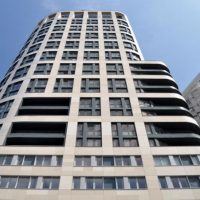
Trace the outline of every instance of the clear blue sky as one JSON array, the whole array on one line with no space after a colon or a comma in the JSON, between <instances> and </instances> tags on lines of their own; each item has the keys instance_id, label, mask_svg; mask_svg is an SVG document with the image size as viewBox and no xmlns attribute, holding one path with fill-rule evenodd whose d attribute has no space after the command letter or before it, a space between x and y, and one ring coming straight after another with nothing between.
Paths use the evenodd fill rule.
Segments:
<instances>
[{"instance_id":1,"label":"clear blue sky","mask_svg":"<svg viewBox=\"0 0 200 200\"><path fill-rule=\"evenodd\" d=\"M144 56L145 60L160 60L166 63L169 67L173 76L177 82L182 91L196 75L200 70L200 0L0 0L0 25L1 29L0 34L0 79L1 79L35 26L43 17L59 10L117 10L126 13L131 23Z\"/></svg>"}]
</instances>

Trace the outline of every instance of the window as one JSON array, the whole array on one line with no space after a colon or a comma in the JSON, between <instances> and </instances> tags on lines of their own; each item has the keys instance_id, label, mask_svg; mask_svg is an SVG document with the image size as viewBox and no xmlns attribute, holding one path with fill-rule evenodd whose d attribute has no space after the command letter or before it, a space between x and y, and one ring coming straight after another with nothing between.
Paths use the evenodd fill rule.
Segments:
<instances>
[{"instance_id":1,"label":"window","mask_svg":"<svg viewBox=\"0 0 200 200\"><path fill-rule=\"evenodd\" d=\"M109 75L123 75L124 73L123 67L122 64L116 63L111 63L113 64L109 63L107 65L106 63L107 73Z\"/></svg>"},{"instance_id":2,"label":"window","mask_svg":"<svg viewBox=\"0 0 200 200\"><path fill-rule=\"evenodd\" d=\"M38 50L40 48L41 44L42 43L38 43L38 44L31 46L28 51L27 54L31 53Z\"/></svg>"},{"instance_id":3,"label":"window","mask_svg":"<svg viewBox=\"0 0 200 200\"><path fill-rule=\"evenodd\" d=\"M70 13L68 12L61 12L61 18L68 18Z\"/></svg>"},{"instance_id":4,"label":"window","mask_svg":"<svg viewBox=\"0 0 200 200\"><path fill-rule=\"evenodd\" d=\"M114 26L104 25L103 27L103 31L115 31L115 30Z\"/></svg>"},{"instance_id":5,"label":"window","mask_svg":"<svg viewBox=\"0 0 200 200\"><path fill-rule=\"evenodd\" d=\"M116 92L121 93L128 92L126 83L125 79L116 79L112 78L114 79L108 79L108 91L111 93L118 93Z\"/></svg>"},{"instance_id":6,"label":"window","mask_svg":"<svg viewBox=\"0 0 200 200\"><path fill-rule=\"evenodd\" d=\"M38 43L44 40L45 36L46 35L43 35L36 37L33 42L33 44Z\"/></svg>"},{"instance_id":7,"label":"window","mask_svg":"<svg viewBox=\"0 0 200 200\"><path fill-rule=\"evenodd\" d=\"M100 147L102 146L101 129L101 125L100 123L92 122L81 122L83 123L78 123L77 133L76 146L79 147Z\"/></svg>"},{"instance_id":8,"label":"window","mask_svg":"<svg viewBox=\"0 0 200 200\"><path fill-rule=\"evenodd\" d=\"M81 13L77 12L75 14L75 18L83 18L84 13L80 12Z\"/></svg>"},{"instance_id":9,"label":"window","mask_svg":"<svg viewBox=\"0 0 200 200\"><path fill-rule=\"evenodd\" d=\"M72 92L73 86L73 79L61 78L60 78L56 79L56 80L54 88L54 92Z\"/></svg>"},{"instance_id":10,"label":"window","mask_svg":"<svg viewBox=\"0 0 200 200\"><path fill-rule=\"evenodd\" d=\"M81 31L82 27L81 25L73 25L70 27L70 31Z\"/></svg>"},{"instance_id":11,"label":"window","mask_svg":"<svg viewBox=\"0 0 200 200\"><path fill-rule=\"evenodd\" d=\"M98 79L92 79L86 78L88 79L82 79L81 86L81 92L90 92L88 93L98 92L96 93L100 92L100 80Z\"/></svg>"},{"instance_id":12,"label":"window","mask_svg":"<svg viewBox=\"0 0 200 200\"><path fill-rule=\"evenodd\" d=\"M38 32L38 36L45 34L48 32L49 28L44 28L46 29L43 29Z\"/></svg>"},{"instance_id":13,"label":"window","mask_svg":"<svg viewBox=\"0 0 200 200\"><path fill-rule=\"evenodd\" d=\"M6 91L4 93L2 98L4 98L15 95L17 94L21 86L22 82L21 80L20 82L16 82L7 86Z\"/></svg>"},{"instance_id":14,"label":"window","mask_svg":"<svg viewBox=\"0 0 200 200\"><path fill-rule=\"evenodd\" d=\"M61 20L57 20L56 23L57 25L61 25L64 24L64 26L67 22L67 19L59 19Z\"/></svg>"},{"instance_id":15,"label":"window","mask_svg":"<svg viewBox=\"0 0 200 200\"><path fill-rule=\"evenodd\" d=\"M131 167L136 166L138 167L143 165L141 156L128 156L130 155L122 156L113 156L109 155L101 156L84 156L80 155L82 156L75 156L75 161L74 166L79 167L90 167L88 166L97 167L110 167L114 166L119 167Z\"/></svg>"},{"instance_id":16,"label":"window","mask_svg":"<svg viewBox=\"0 0 200 200\"><path fill-rule=\"evenodd\" d=\"M0 104L0 119L7 117L7 113L8 114L11 107L13 103L13 100L11 100Z\"/></svg>"},{"instance_id":17,"label":"window","mask_svg":"<svg viewBox=\"0 0 200 200\"><path fill-rule=\"evenodd\" d=\"M94 97L90 98L80 98L79 115L82 116L97 116L101 115L100 98L97 98Z\"/></svg>"},{"instance_id":18,"label":"window","mask_svg":"<svg viewBox=\"0 0 200 200\"><path fill-rule=\"evenodd\" d=\"M34 72L35 75L47 75L51 73L51 71L53 64L51 63L41 63L43 64L38 64L36 67L35 71Z\"/></svg>"},{"instance_id":19,"label":"window","mask_svg":"<svg viewBox=\"0 0 200 200\"><path fill-rule=\"evenodd\" d=\"M84 51L84 59L87 60L99 60L99 52L97 51Z\"/></svg>"},{"instance_id":20,"label":"window","mask_svg":"<svg viewBox=\"0 0 200 200\"><path fill-rule=\"evenodd\" d=\"M0 176L0 188L3 189L45 189L52 190L57 189L59 188L59 184L60 178L58 177L51 177L25 176Z\"/></svg>"},{"instance_id":21,"label":"window","mask_svg":"<svg viewBox=\"0 0 200 200\"><path fill-rule=\"evenodd\" d=\"M117 41L105 41L104 44L105 49L118 49L119 48L118 43Z\"/></svg>"},{"instance_id":22,"label":"window","mask_svg":"<svg viewBox=\"0 0 200 200\"><path fill-rule=\"evenodd\" d=\"M79 48L79 41L66 41L65 48L68 48L75 49Z\"/></svg>"},{"instance_id":23,"label":"window","mask_svg":"<svg viewBox=\"0 0 200 200\"><path fill-rule=\"evenodd\" d=\"M131 52L126 52L127 58L129 61L135 61L133 60L138 61L140 60L140 59L139 55L135 53Z\"/></svg>"},{"instance_id":24,"label":"window","mask_svg":"<svg viewBox=\"0 0 200 200\"><path fill-rule=\"evenodd\" d=\"M200 165L200 156L198 155L168 155L170 156L166 155L161 155L157 156L154 156L154 161L156 166L182 166L180 165L185 166L196 165Z\"/></svg>"},{"instance_id":25,"label":"window","mask_svg":"<svg viewBox=\"0 0 200 200\"><path fill-rule=\"evenodd\" d=\"M98 24L98 19L87 19L87 24Z\"/></svg>"},{"instance_id":26,"label":"window","mask_svg":"<svg viewBox=\"0 0 200 200\"><path fill-rule=\"evenodd\" d=\"M119 26L121 32L126 32L130 34L131 34L131 30L128 28L123 26Z\"/></svg>"},{"instance_id":27,"label":"window","mask_svg":"<svg viewBox=\"0 0 200 200\"><path fill-rule=\"evenodd\" d=\"M27 88L26 92L31 93L40 93L44 92L47 84L48 79L31 79Z\"/></svg>"},{"instance_id":28,"label":"window","mask_svg":"<svg viewBox=\"0 0 200 200\"><path fill-rule=\"evenodd\" d=\"M72 24L77 24L75 25L79 24L82 24L82 19L73 19L72 22Z\"/></svg>"},{"instance_id":29,"label":"window","mask_svg":"<svg viewBox=\"0 0 200 200\"><path fill-rule=\"evenodd\" d=\"M99 48L99 42L97 41L85 41L85 48L91 48L92 49Z\"/></svg>"},{"instance_id":30,"label":"window","mask_svg":"<svg viewBox=\"0 0 200 200\"><path fill-rule=\"evenodd\" d=\"M129 42L122 42L124 43L124 47L127 49L131 49L132 50L137 51L136 45L133 44Z\"/></svg>"},{"instance_id":31,"label":"window","mask_svg":"<svg viewBox=\"0 0 200 200\"><path fill-rule=\"evenodd\" d=\"M105 54L105 59L108 60L121 60L120 52L116 51L106 51Z\"/></svg>"},{"instance_id":32,"label":"window","mask_svg":"<svg viewBox=\"0 0 200 200\"><path fill-rule=\"evenodd\" d=\"M68 35L68 39L80 39L80 33L73 32L69 32Z\"/></svg>"},{"instance_id":33,"label":"window","mask_svg":"<svg viewBox=\"0 0 200 200\"><path fill-rule=\"evenodd\" d=\"M50 37L48 38L51 40L57 39L61 39L63 34L64 33L51 33Z\"/></svg>"},{"instance_id":34,"label":"window","mask_svg":"<svg viewBox=\"0 0 200 200\"><path fill-rule=\"evenodd\" d=\"M89 12L88 15L89 18L97 18L97 13L95 12Z\"/></svg>"},{"instance_id":35,"label":"window","mask_svg":"<svg viewBox=\"0 0 200 200\"><path fill-rule=\"evenodd\" d=\"M116 34L114 33L104 33L104 39L117 39Z\"/></svg>"},{"instance_id":36,"label":"window","mask_svg":"<svg viewBox=\"0 0 200 200\"><path fill-rule=\"evenodd\" d=\"M110 111L112 116L131 116L132 114L132 112L129 98L111 98L109 99L110 105Z\"/></svg>"},{"instance_id":37,"label":"window","mask_svg":"<svg viewBox=\"0 0 200 200\"><path fill-rule=\"evenodd\" d=\"M87 25L86 30L87 31L98 31L98 26L94 25Z\"/></svg>"},{"instance_id":38,"label":"window","mask_svg":"<svg viewBox=\"0 0 200 200\"><path fill-rule=\"evenodd\" d=\"M128 28L128 23L124 21L120 20L118 20L118 24L120 25L127 26Z\"/></svg>"},{"instance_id":39,"label":"window","mask_svg":"<svg viewBox=\"0 0 200 200\"><path fill-rule=\"evenodd\" d=\"M40 60L55 60L55 59L57 52L55 51L47 51L43 52L41 57Z\"/></svg>"},{"instance_id":40,"label":"window","mask_svg":"<svg viewBox=\"0 0 200 200\"><path fill-rule=\"evenodd\" d=\"M98 39L98 33L94 32L87 32L85 38L88 39Z\"/></svg>"},{"instance_id":41,"label":"window","mask_svg":"<svg viewBox=\"0 0 200 200\"><path fill-rule=\"evenodd\" d=\"M26 77L26 73L27 74L30 67L31 66L28 66L21 68L16 71L14 75L12 80L24 77L25 75Z\"/></svg>"},{"instance_id":42,"label":"window","mask_svg":"<svg viewBox=\"0 0 200 200\"><path fill-rule=\"evenodd\" d=\"M76 64L74 63L61 63L60 66L58 73L59 74L69 74L67 75L73 74L71 75L75 74Z\"/></svg>"},{"instance_id":43,"label":"window","mask_svg":"<svg viewBox=\"0 0 200 200\"><path fill-rule=\"evenodd\" d=\"M99 73L99 64L97 63L84 63L83 66L83 70L82 74L85 75L98 75Z\"/></svg>"},{"instance_id":44,"label":"window","mask_svg":"<svg viewBox=\"0 0 200 200\"><path fill-rule=\"evenodd\" d=\"M45 47L47 49L57 49L59 47L60 43L60 41L50 41L49 43L48 41Z\"/></svg>"},{"instance_id":45,"label":"window","mask_svg":"<svg viewBox=\"0 0 200 200\"><path fill-rule=\"evenodd\" d=\"M103 24L109 25L108 24L110 25L113 24L113 20L108 19L104 19L102 20Z\"/></svg>"},{"instance_id":46,"label":"window","mask_svg":"<svg viewBox=\"0 0 200 200\"><path fill-rule=\"evenodd\" d=\"M160 183L161 189L167 189L165 188L174 189L185 189L183 188L191 189L200 188L200 177L198 176L159 176L158 178Z\"/></svg>"},{"instance_id":47,"label":"window","mask_svg":"<svg viewBox=\"0 0 200 200\"><path fill-rule=\"evenodd\" d=\"M54 26L53 30L54 32L57 31L64 31L65 27L66 26Z\"/></svg>"},{"instance_id":48,"label":"window","mask_svg":"<svg viewBox=\"0 0 200 200\"><path fill-rule=\"evenodd\" d=\"M104 19L108 19L112 18L111 13L107 12L103 12L102 15L103 20Z\"/></svg>"},{"instance_id":49,"label":"window","mask_svg":"<svg viewBox=\"0 0 200 200\"><path fill-rule=\"evenodd\" d=\"M116 147L137 147L138 145L137 137L135 127L133 123L112 123L112 128L113 146Z\"/></svg>"},{"instance_id":50,"label":"window","mask_svg":"<svg viewBox=\"0 0 200 200\"><path fill-rule=\"evenodd\" d=\"M93 177L89 176L91 177L73 177L73 189L96 190L128 190L126 189L132 190L147 189L147 186L145 177Z\"/></svg>"},{"instance_id":51,"label":"window","mask_svg":"<svg viewBox=\"0 0 200 200\"><path fill-rule=\"evenodd\" d=\"M76 51L64 51L63 53L62 60L77 60L77 58L78 52Z\"/></svg>"},{"instance_id":52,"label":"window","mask_svg":"<svg viewBox=\"0 0 200 200\"><path fill-rule=\"evenodd\" d=\"M10 76L10 74L8 75L6 75L4 79L0 81L0 88L4 85L5 85L8 80Z\"/></svg>"},{"instance_id":53,"label":"window","mask_svg":"<svg viewBox=\"0 0 200 200\"><path fill-rule=\"evenodd\" d=\"M122 39L125 40L129 40L133 42L134 42L134 40L132 36L128 34L124 33L121 33Z\"/></svg>"},{"instance_id":54,"label":"window","mask_svg":"<svg viewBox=\"0 0 200 200\"><path fill-rule=\"evenodd\" d=\"M30 54L32 55L27 55L29 56L24 57L23 62L22 60L21 65L23 65L33 62L34 59L36 54Z\"/></svg>"}]
</instances>

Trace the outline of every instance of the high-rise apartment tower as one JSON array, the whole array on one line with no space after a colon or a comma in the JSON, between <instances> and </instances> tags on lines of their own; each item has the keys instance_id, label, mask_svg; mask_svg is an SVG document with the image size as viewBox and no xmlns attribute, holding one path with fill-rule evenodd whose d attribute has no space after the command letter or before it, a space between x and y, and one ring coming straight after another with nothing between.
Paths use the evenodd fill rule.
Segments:
<instances>
[{"instance_id":1,"label":"high-rise apartment tower","mask_svg":"<svg viewBox=\"0 0 200 200\"><path fill-rule=\"evenodd\" d=\"M90 199L101 200L173 200L200 199L200 129L188 110L188 107L166 65L158 61L145 61L137 43L136 39L126 16L119 12L66 11L53 14L43 19L37 26L23 47L6 74L0 85L0 181L0 199L68 200L86 200Z\"/></svg>"},{"instance_id":2,"label":"high-rise apartment tower","mask_svg":"<svg viewBox=\"0 0 200 200\"><path fill-rule=\"evenodd\" d=\"M183 95L185 98L191 112L198 123L200 126L200 72L192 81L185 90L184 89Z\"/></svg>"}]
</instances>

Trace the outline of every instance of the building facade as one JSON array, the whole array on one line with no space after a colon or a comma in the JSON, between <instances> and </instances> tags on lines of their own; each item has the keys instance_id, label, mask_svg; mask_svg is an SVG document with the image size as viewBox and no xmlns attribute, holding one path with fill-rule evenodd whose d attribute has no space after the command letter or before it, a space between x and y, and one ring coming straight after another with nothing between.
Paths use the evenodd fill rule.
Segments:
<instances>
[{"instance_id":1,"label":"building facade","mask_svg":"<svg viewBox=\"0 0 200 200\"><path fill-rule=\"evenodd\" d=\"M188 86L183 93L184 98L185 96L186 101L188 104L190 110L193 116L200 125L200 72Z\"/></svg>"},{"instance_id":2,"label":"building facade","mask_svg":"<svg viewBox=\"0 0 200 200\"><path fill-rule=\"evenodd\" d=\"M58 200L70 199L77 200L88 199L103 200L108 199L125 200L136 199L145 200L200 199L200 129L188 110L188 107L168 69L164 63L157 61L145 61L136 40L127 17L119 12L98 11L94 12L84 11L67 11L53 14L43 19L37 26L23 47L6 74L0 85L0 145L0 199L34 199L41 200L49 199Z\"/></svg>"}]
</instances>

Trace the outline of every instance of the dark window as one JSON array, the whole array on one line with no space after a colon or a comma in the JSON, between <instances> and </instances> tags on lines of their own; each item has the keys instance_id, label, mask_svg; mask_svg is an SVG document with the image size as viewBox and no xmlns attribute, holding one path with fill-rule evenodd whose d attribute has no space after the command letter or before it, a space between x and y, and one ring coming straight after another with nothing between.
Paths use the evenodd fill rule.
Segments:
<instances>
[{"instance_id":1,"label":"dark window","mask_svg":"<svg viewBox=\"0 0 200 200\"><path fill-rule=\"evenodd\" d=\"M135 51L137 51L136 45L133 44L129 42L122 42L124 43L124 47L127 49L131 49Z\"/></svg>"},{"instance_id":2,"label":"dark window","mask_svg":"<svg viewBox=\"0 0 200 200\"><path fill-rule=\"evenodd\" d=\"M86 34L85 38L88 39L98 39L98 33L94 32L90 32L86 33Z\"/></svg>"},{"instance_id":3,"label":"dark window","mask_svg":"<svg viewBox=\"0 0 200 200\"><path fill-rule=\"evenodd\" d=\"M21 78L25 76L27 75L25 74L27 74L30 67L31 66L28 66L21 68L16 71L14 77L13 75L13 80L16 79Z\"/></svg>"},{"instance_id":4,"label":"dark window","mask_svg":"<svg viewBox=\"0 0 200 200\"><path fill-rule=\"evenodd\" d=\"M104 44L105 49L118 49L119 48L118 43L117 41L105 41Z\"/></svg>"},{"instance_id":5,"label":"dark window","mask_svg":"<svg viewBox=\"0 0 200 200\"><path fill-rule=\"evenodd\" d=\"M38 50L40 48L41 44L42 43L39 43L30 47L27 53L28 53L28 54Z\"/></svg>"},{"instance_id":6,"label":"dark window","mask_svg":"<svg viewBox=\"0 0 200 200\"><path fill-rule=\"evenodd\" d=\"M65 48L68 48L75 49L79 48L79 41L66 41Z\"/></svg>"},{"instance_id":7,"label":"dark window","mask_svg":"<svg viewBox=\"0 0 200 200\"><path fill-rule=\"evenodd\" d=\"M60 41L50 41L49 43L48 41L45 47L47 49L55 49L59 47Z\"/></svg>"},{"instance_id":8,"label":"dark window","mask_svg":"<svg viewBox=\"0 0 200 200\"><path fill-rule=\"evenodd\" d=\"M120 52L116 51L117 52L113 51L106 51L105 54L105 59L108 60L121 60Z\"/></svg>"},{"instance_id":9,"label":"dark window","mask_svg":"<svg viewBox=\"0 0 200 200\"><path fill-rule=\"evenodd\" d=\"M81 31L82 27L81 25L73 25L70 27L70 31Z\"/></svg>"},{"instance_id":10,"label":"dark window","mask_svg":"<svg viewBox=\"0 0 200 200\"><path fill-rule=\"evenodd\" d=\"M66 74L70 75L71 74L75 74L76 64L74 63L61 63L60 66L58 73L59 74Z\"/></svg>"},{"instance_id":11,"label":"dark window","mask_svg":"<svg viewBox=\"0 0 200 200\"><path fill-rule=\"evenodd\" d=\"M131 116L132 114L131 106L129 98L110 98L109 103L110 101L110 111L112 116Z\"/></svg>"},{"instance_id":12,"label":"dark window","mask_svg":"<svg viewBox=\"0 0 200 200\"><path fill-rule=\"evenodd\" d=\"M112 123L112 128L113 146L116 147L134 147L138 146L137 137L137 136L134 124L132 123Z\"/></svg>"},{"instance_id":13,"label":"dark window","mask_svg":"<svg viewBox=\"0 0 200 200\"><path fill-rule=\"evenodd\" d=\"M84 116L99 116L101 113L100 102L100 98L97 98L93 97L91 98L80 98L79 115Z\"/></svg>"},{"instance_id":14,"label":"dark window","mask_svg":"<svg viewBox=\"0 0 200 200\"><path fill-rule=\"evenodd\" d=\"M97 63L84 63L83 65L83 69L82 74L85 75L98 75L99 73L99 64Z\"/></svg>"},{"instance_id":15,"label":"dark window","mask_svg":"<svg viewBox=\"0 0 200 200\"><path fill-rule=\"evenodd\" d=\"M73 79L61 78L60 78L56 79L56 80L54 88L54 92L72 92L73 86Z\"/></svg>"},{"instance_id":16,"label":"dark window","mask_svg":"<svg viewBox=\"0 0 200 200\"><path fill-rule=\"evenodd\" d=\"M75 25L79 24L82 24L82 19L73 19L72 22L72 24L77 24Z\"/></svg>"},{"instance_id":17,"label":"dark window","mask_svg":"<svg viewBox=\"0 0 200 200\"><path fill-rule=\"evenodd\" d=\"M99 52L97 51L85 51L84 54L84 59L87 60L99 60Z\"/></svg>"},{"instance_id":18,"label":"dark window","mask_svg":"<svg viewBox=\"0 0 200 200\"><path fill-rule=\"evenodd\" d=\"M140 60L140 56L138 54L131 52L126 52L127 58L129 61L135 61L133 60L138 61Z\"/></svg>"},{"instance_id":19,"label":"dark window","mask_svg":"<svg viewBox=\"0 0 200 200\"><path fill-rule=\"evenodd\" d=\"M92 122L81 122L83 123L78 123L77 133L76 146L79 147L100 147L102 146L101 129L101 125L100 123Z\"/></svg>"},{"instance_id":20,"label":"dark window","mask_svg":"<svg viewBox=\"0 0 200 200\"><path fill-rule=\"evenodd\" d=\"M68 39L80 39L80 33L76 32L69 32L68 35Z\"/></svg>"},{"instance_id":21,"label":"dark window","mask_svg":"<svg viewBox=\"0 0 200 200\"><path fill-rule=\"evenodd\" d=\"M122 39L124 40L128 40L134 42L133 37L130 35L125 33L121 33Z\"/></svg>"},{"instance_id":22,"label":"dark window","mask_svg":"<svg viewBox=\"0 0 200 200\"><path fill-rule=\"evenodd\" d=\"M99 42L97 41L85 41L85 48L90 49L100 48L99 47Z\"/></svg>"},{"instance_id":23,"label":"dark window","mask_svg":"<svg viewBox=\"0 0 200 200\"><path fill-rule=\"evenodd\" d=\"M7 117L7 113L8 114L11 107L13 103L13 100L11 100L0 104L0 119Z\"/></svg>"},{"instance_id":24,"label":"dark window","mask_svg":"<svg viewBox=\"0 0 200 200\"><path fill-rule=\"evenodd\" d=\"M54 26L53 30L54 32L59 31L64 31L65 27L66 26L56 26L58 25Z\"/></svg>"},{"instance_id":25,"label":"dark window","mask_svg":"<svg viewBox=\"0 0 200 200\"><path fill-rule=\"evenodd\" d=\"M98 31L98 26L94 25L87 25L86 30L87 31Z\"/></svg>"},{"instance_id":26,"label":"dark window","mask_svg":"<svg viewBox=\"0 0 200 200\"><path fill-rule=\"evenodd\" d=\"M98 19L87 19L87 24L98 24Z\"/></svg>"},{"instance_id":27,"label":"dark window","mask_svg":"<svg viewBox=\"0 0 200 200\"><path fill-rule=\"evenodd\" d=\"M51 71L53 64L51 63L42 63L37 65L35 70L34 73L36 75L47 75L51 73Z\"/></svg>"},{"instance_id":28,"label":"dark window","mask_svg":"<svg viewBox=\"0 0 200 200\"><path fill-rule=\"evenodd\" d=\"M112 78L114 79L108 79L108 91L112 93L123 93L128 92L126 83L125 79L116 79Z\"/></svg>"},{"instance_id":29,"label":"dark window","mask_svg":"<svg viewBox=\"0 0 200 200\"><path fill-rule=\"evenodd\" d=\"M110 63L108 64L106 64L107 72L108 75L123 75L124 73L123 67L122 64L116 63L111 63L113 64Z\"/></svg>"},{"instance_id":30,"label":"dark window","mask_svg":"<svg viewBox=\"0 0 200 200\"><path fill-rule=\"evenodd\" d=\"M103 27L103 31L115 31L115 27L114 26L104 25Z\"/></svg>"},{"instance_id":31,"label":"dark window","mask_svg":"<svg viewBox=\"0 0 200 200\"><path fill-rule=\"evenodd\" d=\"M57 52L55 51L47 51L43 52L41 57L40 60L55 60L55 59Z\"/></svg>"},{"instance_id":32,"label":"dark window","mask_svg":"<svg viewBox=\"0 0 200 200\"><path fill-rule=\"evenodd\" d=\"M15 95L17 94L21 86L22 82L21 80L20 82L16 82L7 86L6 91L4 93L2 98L3 98Z\"/></svg>"},{"instance_id":33,"label":"dark window","mask_svg":"<svg viewBox=\"0 0 200 200\"><path fill-rule=\"evenodd\" d=\"M77 60L77 58L78 52L76 51L64 51L63 53L62 60Z\"/></svg>"},{"instance_id":34,"label":"dark window","mask_svg":"<svg viewBox=\"0 0 200 200\"><path fill-rule=\"evenodd\" d=\"M27 88L26 92L31 93L40 93L44 92L47 84L48 79L31 79Z\"/></svg>"},{"instance_id":35,"label":"dark window","mask_svg":"<svg viewBox=\"0 0 200 200\"><path fill-rule=\"evenodd\" d=\"M88 15L89 18L94 19L92 18L97 18L97 13L95 12L89 12Z\"/></svg>"},{"instance_id":36,"label":"dark window","mask_svg":"<svg viewBox=\"0 0 200 200\"><path fill-rule=\"evenodd\" d=\"M34 59L36 54L32 54L30 55L29 55L25 57L24 58L22 62L21 61L21 65L27 64L33 62Z\"/></svg>"},{"instance_id":37,"label":"dark window","mask_svg":"<svg viewBox=\"0 0 200 200\"><path fill-rule=\"evenodd\" d=\"M50 38L48 39L52 40L57 39L61 39L63 34L64 33L51 33Z\"/></svg>"},{"instance_id":38,"label":"dark window","mask_svg":"<svg viewBox=\"0 0 200 200\"><path fill-rule=\"evenodd\" d=\"M98 79L92 79L86 78L88 79L82 79L81 86L81 92L86 92L93 93L98 92L96 93L100 92L100 80Z\"/></svg>"},{"instance_id":39,"label":"dark window","mask_svg":"<svg viewBox=\"0 0 200 200\"><path fill-rule=\"evenodd\" d=\"M104 39L117 39L116 34L114 33L104 33Z\"/></svg>"}]
</instances>

